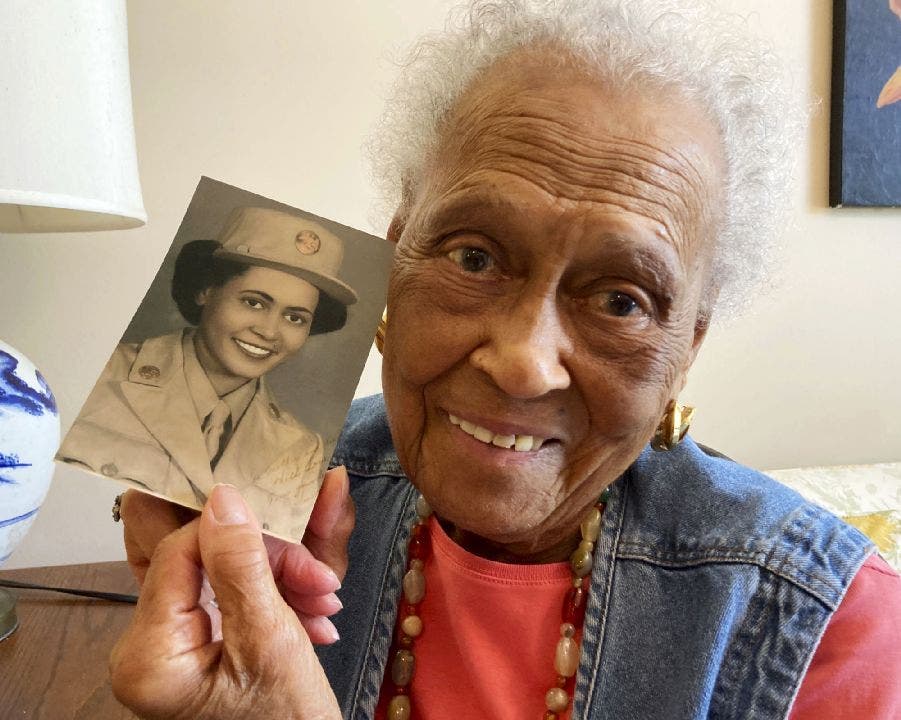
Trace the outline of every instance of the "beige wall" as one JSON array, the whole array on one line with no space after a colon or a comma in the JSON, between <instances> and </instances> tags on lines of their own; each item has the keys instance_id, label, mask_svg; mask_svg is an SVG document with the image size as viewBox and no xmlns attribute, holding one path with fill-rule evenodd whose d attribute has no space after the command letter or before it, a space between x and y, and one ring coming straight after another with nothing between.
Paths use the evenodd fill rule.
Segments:
<instances>
[{"instance_id":1,"label":"beige wall","mask_svg":"<svg viewBox=\"0 0 901 720\"><path fill-rule=\"evenodd\" d=\"M44 371L59 399L65 431L151 279L177 227L197 179L202 173L367 230L373 197L359 149L394 70L387 57L421 31L442 25L446 4L432 0L315 2L304 0L155 2L129 1L133 88L140 167L149 224L136 231L85 235L0 237L0 337L28 354ZM860 463L901 459L901 289L901 210L835 211L826 208L831 1L753 3L752 25L768 36L788 60L798 94L824 102L799 150L799 170L793 227L787 232L781 289L758 302L755 314L711 333L684 396L700 406L694 436L751 465L767 468L812 464ZM122 558L120 528L109 521L109 508L118 487L67 468L59 468L47 502L28 536L7 567ZM358 394L378 391L378 366L372 359ZM723 2L747 14L747 1Z\"/></svg>"}]
</instances>

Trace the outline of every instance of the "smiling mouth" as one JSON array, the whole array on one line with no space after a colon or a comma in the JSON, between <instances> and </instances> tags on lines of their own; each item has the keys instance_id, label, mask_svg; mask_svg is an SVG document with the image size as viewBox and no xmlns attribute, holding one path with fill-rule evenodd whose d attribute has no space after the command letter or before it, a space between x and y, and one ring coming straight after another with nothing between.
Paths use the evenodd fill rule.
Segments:
<instances>
[{"instance_id":1,"label":"smiling mouth","mask_svg":"<svg viewBox=\"0 0 901 720\"><path fill-rule=\"evenodd\" d=\"M506 449L511 449L518 452L538 451L548 439L530 435L507 435L495 434L491 430L449 414L450 422L474 438L486 444Z\"/></svg>"},{"instance_id":2,"label":"smiling mouth","mask_svg":"<svg viewBox=\"0 0 901 720\"><path fill-rule=\"evenodd\" d=\"M274 354L274 351L269 349L248 343L233 337L234 343L246 354L255 359L262 359L267 358Z\"/></svg>"}]
</instances>

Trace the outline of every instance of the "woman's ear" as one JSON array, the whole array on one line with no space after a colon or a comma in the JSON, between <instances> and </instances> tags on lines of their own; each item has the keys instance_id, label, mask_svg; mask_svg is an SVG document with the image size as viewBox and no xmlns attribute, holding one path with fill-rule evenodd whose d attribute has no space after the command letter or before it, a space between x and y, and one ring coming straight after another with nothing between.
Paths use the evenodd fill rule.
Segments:
<instances>
[{"instance_id":1,"label":"woman's ear","mask_svg":"<svg viewBox=\"0 0 901 720\"><path fill-rule=\"evenodd\" d=\"M689 367L693 364L704 341L711 324L712 317L720 292L720 287L711 283L708 286L701 300L695 320L693 338L690 358Z\"/></svg>"},{"instance_id":2,"label":"woman's ear","mask_svg":"<svg viewBox=\"0 0 901 720\"><path fill-rule=\"evenodd\" d=\"M697 318L695 324L692 345L689 354L688 361L681 374L681 377L678 383L680 393L687 384L689 370L695 361L706 336L710 325L710 316L707 310L702 309Z\"/></svg>"},{"instance_id":3,"label":"woman's ear","mask_svg":"<svg viewBox=\"0 0 901 720\"><path fill-rule=\"evenodd\" d=\"M413 205L413 184L408 175L402 179L401 186L401 196L399 205L396 209L388 228L387 235L387 239L394 244L397 245L403 233Z\"/></svg>"},{"instance_id":4,"label":"woman's ear","mask_svg":"<svg viewBox=\"0 0 901 720\"><path fill-rule=\"evenodd\" d=\"M204 290L200 291L196 294L194 299L196 304L202 307L207 303L209 296L210 288L205 288Z\"/></svg>"},{"instance_id":5,"label":"woman's ear","mask_svg":"<svg viewBox=\"0 0 901 720\"><path fill-rule=\"evenodd\" d=\"M403 232L405 225L405 219L399 209L393 217L389 225L387 233L387 239L392 243L397 244Z\"/></svg>"},{"instance_id":6,"label":"woman's ear","mask_svg":"<svg viewBox=\"0 0 901 720\"><path fill-rule=\"evenodd\" d=\"M708 310L703 310L696 319L691 353L691 364L693 364L702 345L705 339L710 326L711 318Z\"/></svg>"}]
</instances>

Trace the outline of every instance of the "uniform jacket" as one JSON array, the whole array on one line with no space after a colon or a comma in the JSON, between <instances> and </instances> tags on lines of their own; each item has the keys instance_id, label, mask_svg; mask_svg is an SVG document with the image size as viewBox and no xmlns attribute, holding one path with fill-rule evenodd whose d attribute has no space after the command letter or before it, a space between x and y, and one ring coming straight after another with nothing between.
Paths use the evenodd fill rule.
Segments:
<instances>
[{"instance_id":1,"label":"uniform jacket","mask_svg":"<svg viewBox=\"0 0 901 720\"><path fill-rule=\"evenodd\" d=\"M857 571L874 547L861 533L767 477L728 460L707 456L688 438L674 450L663 454L647 449L612 487L596 546L572 718L596 720L785 719L822 633ZM318 651L346 719L361 720L373 718L394 629L416 493L403 474L394 451L380 396L355 402L332 462L348 466L358 521L349 547L350 565L341 593L345 608L336 618L341 641Z\"/></svg>"},{"instance_id":2,"label":"uniform jacket","mask_svg":"<svg viewBox=\"0 0 901 720\"><path fill-rule=\"evenodd\" d=\"M211 471L209 458L184 372L183 337L190 329L132 344L121 344L114 352L56 456L61 460L79 464L104 475L122 480L189 506L198 507L216 482L227 482L239 488L272 532L299 539L318 490L324 448L320 436L306 428L277 406L262 377L244 415L239 421L215 469Z\"/></svg>"}]
</instances>

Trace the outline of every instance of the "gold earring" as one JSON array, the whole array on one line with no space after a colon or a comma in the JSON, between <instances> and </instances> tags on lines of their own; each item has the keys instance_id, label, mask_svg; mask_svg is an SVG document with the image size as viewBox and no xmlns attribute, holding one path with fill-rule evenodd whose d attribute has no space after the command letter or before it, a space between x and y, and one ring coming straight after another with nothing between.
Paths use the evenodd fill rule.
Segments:
<instances>
[{"instance_id":1,"label":"gold earring","mask_svg":"<svg viewBox=\"0 0 901 720\"><path fill-rule=\"evenodd\" d=\"M385 309L378 325L375 338L375 345L379 353L383 354L385 336L387 329L387 309Z\"/></svg>"},{"instance_id":2,"label":"gold earring","mask_svg":"<svg viewBox=\"0 0 901 720\"><path fill-rule=\"evenodd\" d=\"M685 436L689 428L695 409L690 406L679 406L675 400L671 400L661 421L657 428L654 436L651 441L652 449L659 451L669 451L676 447Z\"/></svg>"}]
</instances>

